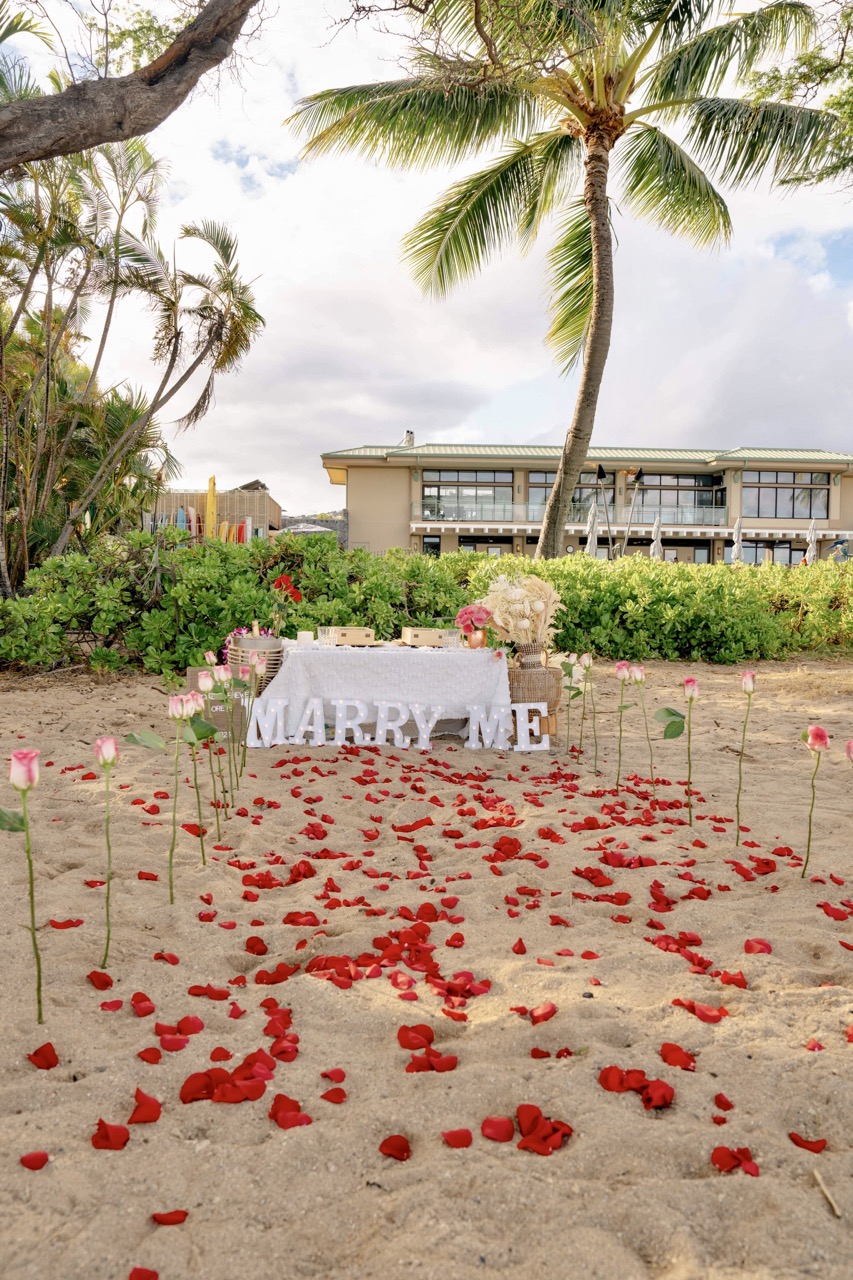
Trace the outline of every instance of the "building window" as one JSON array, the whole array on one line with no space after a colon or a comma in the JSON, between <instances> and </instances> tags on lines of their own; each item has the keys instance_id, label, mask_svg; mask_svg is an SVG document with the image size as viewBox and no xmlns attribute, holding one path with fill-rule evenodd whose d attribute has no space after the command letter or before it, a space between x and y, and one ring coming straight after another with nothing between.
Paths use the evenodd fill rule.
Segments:
<instances>
[{"instance_id":1,"label":"building window","mask_svg":"<svg viewBox=\"0 0 853 1280\"><path fill-rule=\"evenodd\" d=\"M743 540L742 545L742 563L749 564L763 564L765 559L765 548L767 544L759 541L751 541ZM732 542L727 542L724 548L724 562L728 564L732 563Z\"/></svg>"},{"instance_id":2,"label":"building window","mask_svg":"<svg viewBox=\"0 0 853 1280\"><path fill-rule=\"evenodd\" d=\"M725 507L726 492L722 485L722 475L706 474L646 474L637 489L637 505L641 507L667 508L690 507ZM630 492L633 488L629 478L628 487Z\"/></svg>"},{"instance_id":3,"label":"building window","mask_svg":"<svg viewBox=\"0 0 853 1280\"><path fill-rule=\"evenodd\" d=\"M742 514L747 517L778 519L824 519L828 517L829 495L829 472L743 471Z\"/></svg>"},{"instance_id":4,"label":"building window","mask_svg":"<svg viewBox=\"0 0 853 1280\"><path fill-rule=\"evenodd\" d=\"M440 557L441 551L441 540L440 536L434 535L425 535L423 538L423 553L435 557Z\"/></svg>"},{"instance_id":5,"label":"building window","mask_svg":"<svg viewBox=\"0 0 853 1280\"><path fill-rule=\"evenodd\" d=\"M609 473L597 489L596 474L583 472L579 477L578 483L573 492L572 503L588 508L589 504L596 496L610 507L614 505L615 486L613 473ZM528 493L529 519L541 519L546 503L557 477L557 471L528 472Z\"/></svg>"},{"instance_id":6,"label":"building window","mask_svg":"<svg viewBox=\"0 0 853 1280\"><path fill-rule=\"evenodd\" d=\"M513 516L513 471L423 470L422 510L424 519L447 520L511 520Z\"/></svg>"}]
</instances>

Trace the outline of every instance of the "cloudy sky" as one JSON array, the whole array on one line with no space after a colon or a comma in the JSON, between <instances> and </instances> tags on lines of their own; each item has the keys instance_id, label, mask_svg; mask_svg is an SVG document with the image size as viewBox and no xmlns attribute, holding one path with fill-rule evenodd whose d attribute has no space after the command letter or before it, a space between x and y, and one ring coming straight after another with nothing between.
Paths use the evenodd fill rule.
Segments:
<instances>
[{"instance_id":1,"label":"cloudy sky","mask_svg":"<svg viewBox=\"0 0 853 1280\"><path fill-rule=\"evenodd\" d=\"M282 124L298 97L318 89L396 76L401 49L394 38L363 26L335 33L334 19L346 9L345 0L285 0L266 25L240 83L223 86L217 96L201 93L150 137L152 149L171 166L158 232L167 245L187 221L209 217L228 222L239 236L242 270L252 279L267 328L240 373L220 382L215 408L199 426L173 444L184 468L181 485L203 487L212 473L221 488L260 477L290 514L336 509L344 505L344 488L328 485L319 453L367 443L394 444L411 428L419 441L559 443L569 419L576 382L558 377L542 339L546 328L542 263L549 236L525 259L511 252L446 302L424 301L400 261L399 240L454 175L449 170L405 175L344 157L300 162L297 138ZM735 232L731 248L705 253L626 217L617 219L615 332L594 439L599 444L731 447L740 444L853 448L853 197L826 189L781 196L764 191L729 194ZM127 312L110 353L108 374L151 386L154 374L144 355L148 332L144 316Z\"/></svg>"}]
</instances>

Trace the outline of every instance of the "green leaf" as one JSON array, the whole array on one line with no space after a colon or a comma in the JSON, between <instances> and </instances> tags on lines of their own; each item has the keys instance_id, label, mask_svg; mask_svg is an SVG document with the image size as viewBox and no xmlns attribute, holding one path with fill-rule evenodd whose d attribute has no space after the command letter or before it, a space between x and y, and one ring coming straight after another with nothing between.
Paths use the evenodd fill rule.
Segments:
<instances>
[{"instance_id":1,"label":"green leaf","mask_svg":"<svg viewBox=\"0 0 853 1280\"><path fill-rule=\"evenodd\" d=\"M569 205L569 211L560 228L557 241L549 254L548 260L552 291L550 306L552 322L546 339L554 350L563 372L568 372L582 355L592 309L593 295L593 272L591 230L588 216L582 199Z\"/></svg>"},{"instance_id":2,"label":"green leaf","mask_svg":"<svg viewBox=\"0 0 853 1280\"><path fill-rule=\"evenodd\" d=\"M654 712L654 718L659 721L666 722L670 720L674 720L683 721L685 718L684 714L676 709L668 707Z\"/></svg>"},{"instance_id":3,"label":"green leaf","mask_svg":"<svg viewBox=\"0 0 853 1280\"><path fill-rule=\"evenodd\" d=\"M447 191L404 240L404 249L417 283L427 294L444 295L457 283L473 275L497 251L510 240L520 236L530 243L541 221L577 173L580 153L578 140L561 132L535 134L527 143L517 143L488 167L458 182Z\"/></svg>"},{"instance_id":4,"label":"green leaf","mask_svg":"<svg viewBox=\"0 0 853 1280\"><path fill-rule=\"evenodd\" d=\"M616 708L618 712L624 712L631 709L637 705L636 703L631 703L627 704L622 704Z\"/></svg>"},{"instance_id":5,"label":"green leaf","mask_svg":"<svg viewBox=\"0 0 853 1280\"><path fill-rule=\"evenodd\" d=\"M531 130L541 125L541 112L534 96L497 77L474 85L449 85L434 74L408 79L327 90L303 99L287 122L309 138L304 154L321 154L348 151L404 168L458 163L477 150L529 135Z\"/></svg>"},{"instance_id":6,"label":"green leaf","mask_svg":"<svg viewBox=\"0 0 853 1280\"><path fill-rule=\"evenodd\" d=\"M197 745L208 741L215 740L217 732L216 727L203 719L200 715L194 715L186 724L184 730L184 741L192 745Z\"/></svg>"},{"instance_id":7,"label":"green leaf","mask_svg":"<svg viewBox=\"0 0 853 1280\"><path fill-rule=\"evenodd\" d=\"M678 738L684 733L684 721L683 720L671 720L665 725L663 733L663 738L667 740Z\"/></svg>"},{"instance_id":8,"label":"green leaf","mask_svg":"<svg viewBox=\"0 0 853 1280\"><path fill-rule=\"evenodd\" d=\"M164 750L167 745L166 741L159 735L149 730L142 730L127 735L125 740L132 745L138 745L151 750Z\"/></svg>"},{"instance_id":9,"label":"green leaf","mask_svg":"<svg viewBox=\"0 0 853 1280\"><path fill-rule=\"evenodd\" d=\"M765 177L777 182L792 180L818 166L830 162L843 141L837 116L822 110L768 101L760 103L732 99L704 98L696 101L689 110L692 121L687 139L700 160L711 165L724 181L734 186L745 185Z\"/></svg>"},{"instance_id":10,"label":"green leaf","mask_svg":"<svg viewBox=\"0 0 853 1280\"><path fill-rule=\"evenodd\" d=\"M25 829L23 814L7 810L0 808L0 830L12 832L23 832Z\"/></svg>"},{"instance_id":11,"label":"green leaf","mask_svg":"<svg viewBox=\"0 0 853 1280\"><path fill-rule=\"evenodd\" d=\"M625 202L636 215L674 234L682 235L701 248L719 241L729 241L731 234L731 221L725 201L699 167L682 148L660 129L642 123L629 131L619 155L623 171L623 186Z\"/></svg>"}]
</instances>

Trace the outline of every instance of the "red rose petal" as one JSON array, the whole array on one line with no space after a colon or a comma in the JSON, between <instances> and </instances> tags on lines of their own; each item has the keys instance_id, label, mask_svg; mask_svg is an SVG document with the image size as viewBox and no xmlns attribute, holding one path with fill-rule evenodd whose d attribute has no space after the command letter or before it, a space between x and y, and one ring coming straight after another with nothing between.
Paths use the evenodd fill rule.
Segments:
<instances>
[{"instance_id":1,"label":"red rose petal","mask_svg":"<svg viewBox=\"0 0 853 1280\"><path fill-rule=\"evenodd\" d=\"M94 1148L104 1150L121 1150L126 1146L130 1136L129 1130L124 1125L109 1125L103 1119L99 1119L94 1133L91 1138L91 1143Z\"/></svg>"},{"instance_id":2,"label":"red rose petal","mask_svg":"<svg viewBox=\"0 0 853 1280\"><path fill-rule=\"evenodd\" d=\"M695 1071L696 1061L694 1056L673 1042L665 1042L660 1048L660 1057L667 1065L690 1071Z\"/></svg>"},{"instance_id":3,"label":"red rose petal","mask_svg":"<svg viewBox=\"0 0 853 1280\"><path fill-rule=\"evenodd\" d=\"M445 1143L450 1147L456 1149L463 1149L471 1146L473 1139L473 1135L469 1129L456 1129L458 1130L443 1131L441 1135Z\"/></svg>"},{"instance_id":4,"label":"red rose petal","mask_svg":"<svg viewBox=\"0 0 853 1280\"><path fill-rule=\"evenodd\" d=\"M805 1139L795 1132L790 1132L788 1135L792 1143L798 1147L817 1154L823 1151L827 1145L827 1139L811 1140Z\"/></svg>"},{"instance_id":5,"label":"red rose petal","mask_svg":"<svg viewBox=\"0 0 853 1280\"><path fill-rule=\"evenodd\" d=\"M483 1120L481 1127L481 1132L485 1138L498 1142L511 1142L515 1135L515 1126L512 1118L505 1116L490 1116Z\"/></svg>"},{"instance_id":6,"label":"red rose petal","mask_svg":"<svg viewBox=\"0 0 853 1280\"><path fill-rule=\"evenodd\" d=\"M342 1069L338 1068L334 1068L321 1073L321 1077L330 1080L334 1084L341 1084L346 1078L346 1072Z\"/></svg>"},{"instance_id":7,"label":"red rose petal","mask_svg":"<svg viewBox=\"0 0 853 1280\"><path fill-rule=\"evenodd\" d=\"M337 1087L333 1087L320 1095L322 1099L334 1104L340 1104L347 1100L347 1093L343 1088Z\"/></svg>"},{"instance_id":8,"label":"red rose petal","mask_svg":"<svg viewBox=\"0 0 853 1280\"><path fill-rule=\"evenodd\" d=\"M188 1211L184 1210L174 1210L172 1211L152 1213L151 1217L154 1222L160 1225L170 1226L182 1224L188 1218Z\"/></svg>"},{"instance_id":9,"label":"red rose petal","mask_svg":"<svg viewBox=\"0 0 853 1280\"><path fill-rule=\"evenodd\" d=\"M404 1135L395 1134L387 1137L380 1143L379 1148L380 1154L399 1161L407 1161L411 1155L411 1148L408 1140Z\"/></svg>"},{"instance_id":10,"label":"red rose petal","mask_svg":"<svg viewBox=\"0 0 853 1280\"><path fill-rule=\"evenodd\" d=\"M161 1103L156 1099L144 1093L141 1089L137 1088L135 1094L136 1106L128 1120L127 1124L143 1124L154 1123L159 1120L162 1110Z\"/></svg>"},{"instance_id":11,"label":"red rose petal","mask_svg":"<svg viewBox=\"0 0 853 1280\"><path fill-rule=\"evenodd\" d=\"M159 1280L159 1272L143 1267L134 1267L129 1274L128 1280Z\"/></svg>"},{"instance_id":12,"label":"red rose petal","mask_svg":"<svg viewBox=\"0 0 853 1280\"><path fill-rule=\"evenodd\" d=\"M535 1026L552 1018L559 1009L554 1003L549 1001L530 1009L529 1014L531 1024Z\"/></svg>"},{"instance_id":13,"label":"red rose petal","mask_svg":"<svg viewBox=\"0 0 853 1280\"><path fill-rule=\"evenodd\" d=\"M747 939L744 944L744 952L747 954L768 954L772 953L772 947L770 943L764 939L758 938Z\"/></svg>"},{"instance_id":14,"label":"red rose petal","mask_svg":"<svg viewBox=\"0 0 853 1280\"><path fill-rule=\"evenodd\" d=\"M106 972L94 970L87 975L88 981L98 990L102 991L111 988L113 984L113 979Z\"/></svg>"},{"instance_id":15,"label":"red rose petal","mask_svg":"<svg viewBox=\"0 0 853 1280\"><path fill-rule=\"evenodd\" d=\"M27 1055L29 1061L38 1069L47 1070L54 1068L58 1065L59 1060L52 1042L47 1042L31 1053Z\"/></svg>"},{"instance_id":16,"label":"red rose petal","mask_svg":"<svg viewBox=\"0 0 853 1280\"><path fill-rule=\"evenodd\" d=\"M36 1151L24 1155L20 1157L20 1164L28 1170L35 1171L42 1169L48 1163L49 1157L48 1153L43 1151Z\"/></svg>"},{"instance_id":17,"label":"red rose petal","mask_svg":"<svg viewBox=\"0 0 853 1280\"><path fill-rule=\"evenodd\" d=\"M720 1111L728 1111L734 1109L734 1104L728 1099L724 1093L721 1092L715 1095L714 1102Z\"/></svg>"},{"instance_id":18,"label":"red rose petal","mask_svg":"<svg viewBox=\"0 0 853 1280\"><path fill-rule=\"evenodd\" d=\"M81 918L61 920L49 919L49 923L52 928L59 930L74 928L81 926L85 921Z\"/></svg>"}]
</instances>

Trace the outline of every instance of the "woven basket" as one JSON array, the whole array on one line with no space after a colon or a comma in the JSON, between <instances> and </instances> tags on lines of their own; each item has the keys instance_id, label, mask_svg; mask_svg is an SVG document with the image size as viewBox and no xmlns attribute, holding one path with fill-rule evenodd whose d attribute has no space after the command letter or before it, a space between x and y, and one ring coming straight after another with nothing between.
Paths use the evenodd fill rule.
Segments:
<instances>
[{"instance_id":1,"label":"woven basket","mask_svg":"<svg viewBox=\"0 0 853 1280\"><path fill-rule=\"evenodd\" d=\"M521 664L519 667L510 667L508 671L511 699L512 703L532 703L543 702L547 704L549 717L557 713L561 701L563 676L561 670L543 665L544 651L539 644L517 644L515 648Z\"/></svg>"},{"instance_id":2,"label":"woven basket","mask_svg":"<svg viewBox=\"0 0 853 1280\"><path fill-rule=\"evenodd\" d=\"M266 661L266 671L258 685L258 693L262 692L279 671L283 659L282 640L271 636L253 636L248 634L232 640L229 648L228 663L233 676L239 677L239 667L251 665L250 659L253 652L263 656Z\"/></svg>"}]
</instances>

